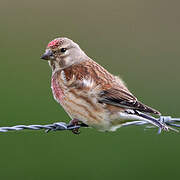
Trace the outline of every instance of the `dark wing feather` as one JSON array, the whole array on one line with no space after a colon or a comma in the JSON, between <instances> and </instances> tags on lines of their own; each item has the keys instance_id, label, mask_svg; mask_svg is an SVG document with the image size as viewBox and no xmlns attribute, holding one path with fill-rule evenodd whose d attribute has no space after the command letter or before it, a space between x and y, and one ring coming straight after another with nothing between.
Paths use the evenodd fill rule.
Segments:
<instances>
[{"instance_id":1,"label":"dark wing feather","mask_svg":"<svg viewBox=\"0 0 180 180\"><path fill-rule=\"evenodd\" d=\"M138 110L142 112L151 113L160 115L160 113L158 111L147 106L138 101L136 97L131 94L128 90L123 89L119 89L111 88L112 89L107 89L100 92L99 97L99 102L102 103L108 104L116 106L123 107L130 109Z\"/></svg>"}]
</instances>

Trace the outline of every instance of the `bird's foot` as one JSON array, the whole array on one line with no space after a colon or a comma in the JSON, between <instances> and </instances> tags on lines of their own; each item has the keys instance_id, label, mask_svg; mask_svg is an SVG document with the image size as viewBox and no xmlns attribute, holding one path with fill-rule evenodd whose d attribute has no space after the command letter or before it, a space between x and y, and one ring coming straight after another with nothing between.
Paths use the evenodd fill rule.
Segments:
<instances>
[{"instance_id":1,"label":"bird's foot","mask_svg":"<svg viewBox=\"0 0 180 180\"><path fill-rule=\"evenodd\" d=\"M87 127L89 126L83 123L77 119L72 119L68 125L67 127L69 128L75 126L80 126L76 128L73 128L72 131L74 134L80 134L79 128L82 127Z\"/></svg>"}]
</instances>

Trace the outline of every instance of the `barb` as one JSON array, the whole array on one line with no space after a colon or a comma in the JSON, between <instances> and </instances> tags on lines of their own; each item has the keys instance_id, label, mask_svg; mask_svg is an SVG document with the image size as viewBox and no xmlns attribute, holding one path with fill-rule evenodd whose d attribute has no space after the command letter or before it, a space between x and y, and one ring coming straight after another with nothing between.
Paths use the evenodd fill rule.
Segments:
<instances>
[{"instance_id":1,"label":"barb","mask_svg":"<svg viewBox=\"0 0 180 180\"><path fill-rule=\"evenodd\" d=\"M160 118L159 119L155 119L157 120L162 123L163 123L168 126L169 129L174 131L178 132L180 131L175 128L180 128L180 124L176 124L179 123L180 123L180 118L173 118L170 116L160 116ZM125 127L134 125L138 126L143 125L148 125L150 124L146 121L142 121L142 120L140 121L136 121L128 122L122 125L122 127ZM158 130L158 134L160 134L162 132L162 128L159 128ZM153 128L156 126L146 126L149 128Z\"/></svg>"},{"instance_id":2,"label":"barb","mask_svg":"<svg viewBox=\"0 0 180 180\"><path fill-rule=\"evenodd\" d=\"M44 129L46 131L44 132L54 131L58 131L69 130L78 129L82 127L88 127L83 125L68 126L70 125L63 122L58 122L56 123L44 125L18 125L10 127L0 127L0 132L16 131L25 130L40 130ZM173 130L177 132L180 132L176 129L175 128L180 128L180 122L180 118L173 118L170 116L162 116L158 119L156 119L162 123L166 124L169 128L169 129ZM122 123L122 127L133 126L149 125L150 124L146 121L138 120L140 121L135 121L127 122L123 124ZM161 133L162 129L160 128L159 127L158 133ZM152 126L149 128L153 127L155 126ZM179 124L177 124L178 122ZM174 128L172 127L176 127Z\"/></svg>"}]
</instances>

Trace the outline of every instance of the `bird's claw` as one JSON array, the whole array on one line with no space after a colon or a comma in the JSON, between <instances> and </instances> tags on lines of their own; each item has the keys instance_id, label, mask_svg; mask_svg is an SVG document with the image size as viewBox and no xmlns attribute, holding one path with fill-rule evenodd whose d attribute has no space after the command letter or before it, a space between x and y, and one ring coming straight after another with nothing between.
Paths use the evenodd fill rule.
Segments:
<instances>
[{"instance_id":1,"label":"bird's claw","mask_svg":"<svg viewBox=\"0 0 180 180\"><path fill-rule=\"evenodd\" d=\"M71 129L73 133L76 134L80 134L79 128L82 127L87 127L89 126L83 123L77 119L72 119L68 125L67 126L67 127L70 131Z\"/></svg>"},{"instance_id":2,"label":"bird's claw","mask_svg":"<svg viewBox=\"0 0 180 180\"><path fill-rule=\"evenodd\" d=\"M72 129L72 132L77 135L81 134L80 133L79 128L74 128L76 129Z\"/></svg>"}]
</instances>

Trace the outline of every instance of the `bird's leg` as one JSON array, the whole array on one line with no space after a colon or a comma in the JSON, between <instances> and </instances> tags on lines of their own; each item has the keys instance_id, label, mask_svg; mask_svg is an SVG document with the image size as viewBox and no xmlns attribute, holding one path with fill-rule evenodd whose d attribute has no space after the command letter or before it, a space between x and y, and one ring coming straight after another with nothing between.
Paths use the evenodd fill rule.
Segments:
<instances>
[{"instance_id":1,"label":"bird's leg","mask_svg":"<svg viewBox=\"0 0 180 180\"><path fill-rule=\"evenodd\" d=\"M79 124L79 120L77 119L72 119L68 125L68 127L75 126ZM80 128L75 128L71 130L73 131L72 132L75 134L80 134L79 129Z\"/></svg>"},{"instance_id":2,"label":"bird's leg","mask_svg":"<svg viewBox=\"0 0 180 180\"><path fill-rule=\"evenodd\" d=\"M78 120L79 119L73 118L75 119L72 119L68 125L68 127L71 127L79 125L83 127L87 127L89 126L85 124ZM79 129L79 127L77 128L72 129L72 132L75 134L80 134Z\"/></svg>"}]
</instances>

